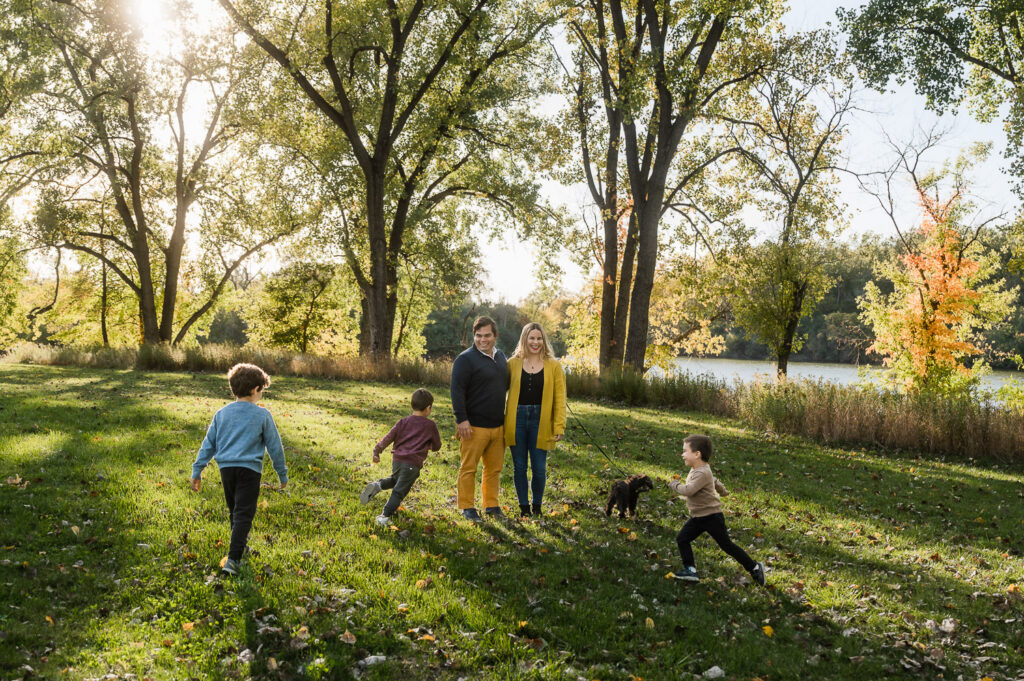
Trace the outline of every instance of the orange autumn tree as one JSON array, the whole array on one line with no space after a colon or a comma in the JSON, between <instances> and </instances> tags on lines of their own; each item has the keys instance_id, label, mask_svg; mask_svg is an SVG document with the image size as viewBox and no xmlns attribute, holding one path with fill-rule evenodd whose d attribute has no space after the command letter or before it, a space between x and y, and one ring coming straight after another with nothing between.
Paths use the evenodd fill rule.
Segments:
<instances>
[{"instance_id":1,"label":"orange autumn tree","mask_svg":"<svg viewBox=\"0 0 1024 681\"><path fill-rule=\"evenodd\" d=\"M892 382L904 391L947 394L968 393L977 386L981 372L988 369L982 360L975 361L971 369L965 361L983 354L977 343L977 331L1005 319L1015 292L1004 290L1004 281L990 281L995 268L995 259L985 251L979 240L980 228L964 228L959 224L967 207L961 186L950 197L944 202L932 197L922 187L918 192L923 212L922 222L915 235L903 241L907 253L876 268L876 277L888 280L893 284L893 292L885 295L873 281L868 284L860 301L861 317L874 330L875 340L870 349L882 356Z\"/></svg>"}]
</instances>

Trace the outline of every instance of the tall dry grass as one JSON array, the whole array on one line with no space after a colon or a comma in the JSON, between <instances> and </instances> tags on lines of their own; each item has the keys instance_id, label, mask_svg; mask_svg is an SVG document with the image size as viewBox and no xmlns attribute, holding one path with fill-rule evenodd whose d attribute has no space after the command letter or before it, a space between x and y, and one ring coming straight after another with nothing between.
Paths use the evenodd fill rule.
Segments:
<instances>
[{"instance_id":1,"label":"tall dry grass","mask_svg":"<svg viewBox=\"0 0 1024 681\"><path fill-rule=\"evenodd\" d=\"M737 418L756 429L800 435L827 444L840 444L1019 462L1024 461L1024 414L992 402L919 395L906 395L868 386L845 386L825 381L797 380L730 383L708 375L681 374L646 378L625 369L613 368L599 376L596 372L576 369L566 372L567 393L572 397L610 400L627 405L663 407ZM100 368L223 373L239 361L257 364L273 375L444 386L450 382L451 361L401 360L375 362L357 357L323 357L262 348L211 345L177 348L162 346L135 348L68 348L23 344L12 349L2 360L11 363L84 366Z\"/></svg>"},{"instance_id":2,"label":"tall dry grass","mask_svg":"<svg viewBox=\"0 0 1024 681\"><path fill-rule=\"evenodd\" d=\"M166 345L110 348L71 348L22 343L12 348L2 360L11 363L64 366L79 366L125 370L209 372L222 373L237 363L254 363L270 374L343 380L394 382L436 386L449 384L451 362L400 359L387 362L375 362L357 357L330 357L297 354L283 350L225 345L208 345L179 348Z\"/></svg>"}]
</instances>

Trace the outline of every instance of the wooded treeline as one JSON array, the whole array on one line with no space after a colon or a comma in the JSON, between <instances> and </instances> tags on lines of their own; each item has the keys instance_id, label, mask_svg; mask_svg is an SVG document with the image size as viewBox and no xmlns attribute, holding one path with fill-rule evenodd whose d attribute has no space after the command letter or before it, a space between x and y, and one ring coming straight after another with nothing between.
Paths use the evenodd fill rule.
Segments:
<instances>
[{"instance_id":1,"label":"wooded treeline","mask_svg":"<svg viewBox=\"0 0 1024 681\"><path fill-rule=\"evenodd\" d=\"M782 375L790 358L862 362L870 348L898 364L885 339L927 328L911 352L918 368L968 365L981 356L994 366L1011 366L1021 351L1019 206L991 211L970 169L991 150L977 147L944 159L934 133L892 142L875 167L851 167L847 136L861 88L910 79L935 110L966 102L982 121L1004 115L1008 138L995 142L1019 188L1024 91L1020 10L1012 3L872 2L839 15L841 31L786 32L781 4L768 0L705 4L671 1L362 0L358 2L249 0L141 5L123 0L2 0L0 62L0 346L20 340L108 345L234 341L385 360L400 355L450 355L466 344L469 317L487 311L499 316L509 345L517 325L530 318L545 321L566 353L604 368L621 364L641 372L683 353L774 358ZM539 274L539 289L518 308L482 301L480 243L487 238L531 243L537 256L522 268ZM843 177L855 177L891 219L891 224L857 226L838 192ZM557 261L566 252L595 276L583 292L560 289ZM573 186L588 197L580 206L559 199ZM917 204L921 218L907 222L905 206ZM885 236L851 238L866 226Z\"/></svg>"}]
</instances>

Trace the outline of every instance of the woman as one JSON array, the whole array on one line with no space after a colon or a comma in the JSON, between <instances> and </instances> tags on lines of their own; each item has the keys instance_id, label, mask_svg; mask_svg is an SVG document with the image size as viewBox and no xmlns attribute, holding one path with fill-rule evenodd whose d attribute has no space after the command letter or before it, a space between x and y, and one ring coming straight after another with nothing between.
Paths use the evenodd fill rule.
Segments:
<instances>
[{"instance_id":1,"label":"woman","mask_svg":"<svg viewBox=\"0 0 1024 681\"><path fill-rule=\"evenodd\" d=\"M518 345L508 363L510 382L505 414L504 432L506 444L510 447L514 465L514 482L522 516L531 516L527 480L527 464L529 460L532 477L532 514L540 514L546 478L546 455L562 437L565 427L566 394L564 373L560 364L554 357L544 331L539 324L532 322L524 326Z\"/></svg>"}]
</instances>

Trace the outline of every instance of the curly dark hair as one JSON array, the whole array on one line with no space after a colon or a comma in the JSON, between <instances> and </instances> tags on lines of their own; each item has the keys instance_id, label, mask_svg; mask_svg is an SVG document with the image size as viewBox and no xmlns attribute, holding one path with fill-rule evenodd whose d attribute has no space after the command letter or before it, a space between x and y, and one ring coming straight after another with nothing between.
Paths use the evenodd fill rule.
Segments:
<instances>
[{"instance_id":1,"label":"curly dark hair","mask_svg":"<svg viewBox=\"0 0 1024 681\"><path fill-rule=\"evenodd\" d=\"M256 365L244 363L240 363L233 366L228 372L228 380L233 394L237 397L247 397L251 395L254 389L260 388L264 389L270 386L270 378L266 372Z\"/></svg>"}]
</instances>

